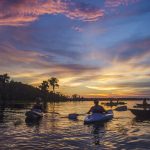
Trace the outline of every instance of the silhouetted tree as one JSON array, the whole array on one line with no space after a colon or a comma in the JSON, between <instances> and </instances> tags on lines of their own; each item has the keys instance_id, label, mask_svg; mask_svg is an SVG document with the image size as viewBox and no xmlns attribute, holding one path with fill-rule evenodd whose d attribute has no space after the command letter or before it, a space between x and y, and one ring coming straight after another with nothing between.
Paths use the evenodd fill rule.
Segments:
<instances>
[{"instance_id":1,"label":"silhouetted tree","mask_svg":"<svg viewBox=\"0 0 150 150\"><path fill-rule=\"evenodd\" d=\"M52 87L53 89L54 94L55 92L55 87L59 87L59 83L58 85L59 80L57 78L53 77L51 77L48 81Z\"/></svg>"},{"instance_id":2,"label":"silhouetted tree","mask_svg":"<svg viewBox=\"0 0 150 150\"><path fill-rule=\"evenodd\" d=\"M72 96L72 100L81 100L83 99L79 96L81 95L74 94Z\"/></svg>"},{"instance_id":3,"label":"silhouetted tree","mask_svg":"<svg viewBox=\"0 0 150 150\"><path fill-rule=\"evenodd\" d=\"M8 85L10 78L7 73L6 74L0 75L0 97L3 101L4 103L4 100L8 100Z\"/></svg>"},{"instance_id":4,"label":"silhouetted tree","mask_svg":"<svg viewBox=\"0 0 150 150\"><path fill-rule=\"evenodd\" d=\"M9 83L10 78L7 73L6 74L0 75L0 84L4 84Z\"/></svg>"},{"instance_id":5,"label":"silhouetted tree","mask_svg":"<svg viewBox=\"0 0 150 150\"><path fill-rule=\"evenodd\" d=\"M47 93L48 91L49 86L48 81L43 81L39 87L39 88L42 92Z\"/></svg>"},{"instance_id":6,"label":"silhouetted tree","mask_svg":"<svg viewBox=\"0 0 150 150\"><path fill-rule=\"evenodd\" d=\"M55 89L55 87L58 87L58 79L51 78L51 85L49 81L43 81L39 87L37 88L30 85L21 83L22 82L17 82L9 79L11 78L7 75L9 74L3 74L1 75L0 76L0 104L2 104L6 105L11 103L9 102L14 103L16 100L22 102L28 101L32 101L36 100L37 97L41 97L43 98L43 102L47 103L47 102L51 100L52 101L63 101L67 100L67 97L60 93L54 93ZM50 84L53 88L53 92L49 92L49 86Z\"/></svg>"},{"instance_id":7,"label":"silhouetted tree","mask_svg":"<svg viewBox=\"0 0 150 150\"><path fill-rule=\"evenodd\" d=\"M73 94L72 97L73 101L74 100L78 98L78 95L77 94Z\"/></svg>"}]
</instances>

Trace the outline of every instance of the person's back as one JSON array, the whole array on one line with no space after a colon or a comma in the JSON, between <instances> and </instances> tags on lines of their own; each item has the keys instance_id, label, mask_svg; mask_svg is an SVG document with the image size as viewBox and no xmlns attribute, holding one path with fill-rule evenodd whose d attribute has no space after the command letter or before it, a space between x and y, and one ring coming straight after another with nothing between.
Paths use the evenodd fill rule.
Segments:
<instances>
[{"instance_id":1,"label":"person's back","mask_svg":"<svg viewBox=\"0 0 150 150\"><path fill-rule=\"evenodd\" d=\"M104 108L100 105L99 106L99 101L95 100L94 103L95 105L91 107L91 109L87 112L90 113L92 112L93 113L102 113L106 112Z\"/></svg>"},{"instance_id":2,"label":"person's back","mask_svg":"<svg viewBox=\"0 0 150 150\"><path fill-rule=\"evenodd\" d=\"M40 104L35 104L33 107L33 109L42 109L42 105Z\"/></svg>"},{"instance_id":3,"label":"person's back","mask_svg":"<svg viewBox=\"0 0 150 150\"><path fill-rule=\"evenodd\" d=\"M92 109L92 113L101 113L105 112L104 108L102 106L98 105L97 106L93 106Z\"/></svg>"},{"instance_id":4,"label":"person's back","mask_svg":"<svg viewBox=\"0 0 150 150\"><path fill-rule=\"evenodd\" d=\"M32 108L32 110L36 110L43 111L43 107L38 100L36 103Z\"/></svg>"}]
</instances>

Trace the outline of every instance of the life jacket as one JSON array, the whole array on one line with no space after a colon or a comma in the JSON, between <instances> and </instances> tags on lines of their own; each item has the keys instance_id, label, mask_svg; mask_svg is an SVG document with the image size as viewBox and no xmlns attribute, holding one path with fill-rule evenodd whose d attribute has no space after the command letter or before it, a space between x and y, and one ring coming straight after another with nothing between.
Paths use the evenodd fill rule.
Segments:
<instances>
[{"instance_id":1,"label":"life jacket","mask_svg":"<svg viewBox=\"0 0 150 150\"><path fill-rule=\"evenodd\" d=\"M94 106L93 111L92 109L92 113L103 113L104 112L104 108L101 106Z\"/></svg>"}]
</instances>

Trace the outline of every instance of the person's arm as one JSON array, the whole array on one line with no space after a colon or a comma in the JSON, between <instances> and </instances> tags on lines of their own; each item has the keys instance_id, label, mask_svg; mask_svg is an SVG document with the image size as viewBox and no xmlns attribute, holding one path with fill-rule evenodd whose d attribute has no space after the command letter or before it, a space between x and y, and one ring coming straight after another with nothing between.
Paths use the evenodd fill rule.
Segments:
<instances>
[{"instance_id":1,"label":"person's arm","mask_svg":"<svg viewBox=\"0 0 150 150\"><path fill-rule=\"evenodd\" d=\"M89 111L86 113L89 114L92 112L93 107L91 107Z\"/></svg>"},{"instance_id":2,"label":"person's arm","mask_svg":"<svg viewBox=\"0 0 150 150\"><path fill-rule=\"evenodd\" d=\"M34 110L35 108L35 104L33 105L31 110Z\"/></svg>"},{"instance_id":3,"label":"person's arm","mask_svg":"<svg viewBox=\"0 0 150 150\"><path fill-rule=\"evenodd\" d=\"M101 106L103 112L107 113L107 112L103 106Z\"/></svg>"}]
</instances>

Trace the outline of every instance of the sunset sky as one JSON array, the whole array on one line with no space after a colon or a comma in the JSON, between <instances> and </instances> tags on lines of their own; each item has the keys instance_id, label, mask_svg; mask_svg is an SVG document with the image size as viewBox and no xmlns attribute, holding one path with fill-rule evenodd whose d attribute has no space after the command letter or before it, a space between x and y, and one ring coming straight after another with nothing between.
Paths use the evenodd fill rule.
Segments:
<instances>
[{"instance_id":1,"label":"sunset sky","mask_svg":"<svg viewBox=\"0 0 150 150\"><path fill-rule=\"evenodd\" d=\"M0 74L7 73L16 81L20 81L26 83L37 86L43 81L53 76L59 79L60 88L56 90L68 95L77 94L86 97L112 97L116 96L137 97L146 97L150 96L150 0L0 0Z\"/></svg>"}]
</instances>

